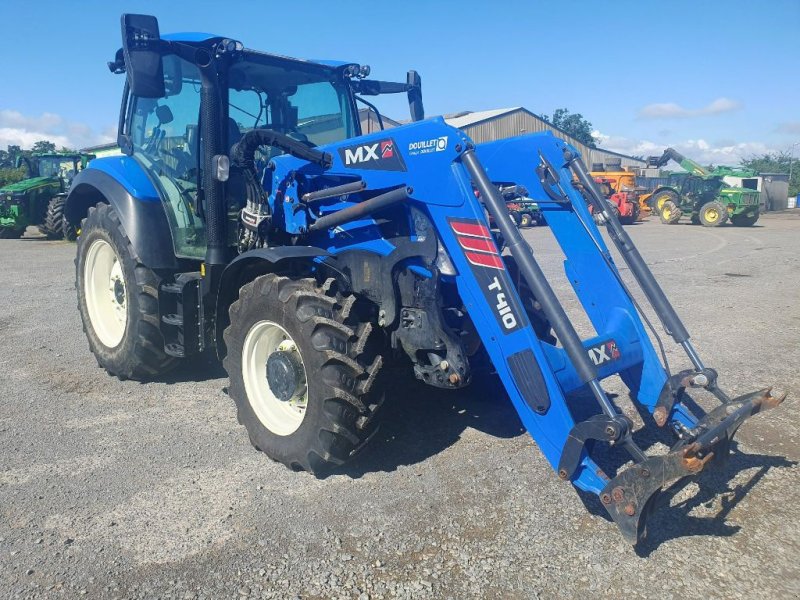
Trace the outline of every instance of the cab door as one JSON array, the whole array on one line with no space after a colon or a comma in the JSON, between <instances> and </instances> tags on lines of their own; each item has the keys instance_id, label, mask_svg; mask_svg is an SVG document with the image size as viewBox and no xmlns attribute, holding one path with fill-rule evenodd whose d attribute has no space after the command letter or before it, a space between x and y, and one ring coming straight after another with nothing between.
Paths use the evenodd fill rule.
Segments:
<instances>
[{"instance_id":1,"label":"cab door","mask_svg":"<svg viewBox=\"0 0 800 600\"><path fill-rule=\"evenodd\" d=\"M200 186L202 181L199 132L200 96L200 74L197 66L175 55L165 55L163 61L165 96L158 98L131 96L128 106L126 133L131 143L132 155L144 169L159 191L171 227L175 256L202 260L206 250L206 235L201 202Z\"/></svg>"}]
</instances>

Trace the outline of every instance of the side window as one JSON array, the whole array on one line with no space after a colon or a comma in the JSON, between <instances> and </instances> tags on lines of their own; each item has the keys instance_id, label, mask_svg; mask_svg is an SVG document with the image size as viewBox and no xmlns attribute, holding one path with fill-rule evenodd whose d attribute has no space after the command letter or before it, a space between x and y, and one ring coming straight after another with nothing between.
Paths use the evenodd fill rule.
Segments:
<instances>
[{"instance_id":1,"label":"side window","mask_svg":"<svg viewBox=\"0 0 800 600\"><path fill-rule=\"evenodd\" d=\"M197 206L199 184L201 180L200 139L198 126L200 103L200 76L196 66L173 55L163 57L166 95L159 99L133 97L130 104L129 131L133 145L134 155L160 188L171 227L176 255L191 258L202 258L205 252L205 233L203 221L199 216L201 208Z\"/></svg>"},{"instance_id":2,"label":"side window","mask_svg":"<svg viewBox=\"0 0 800 600\"><path fill-rule=\"evenodd\" d=\"M349 124L344 123L344 119L350 115L349 109L341 104L346 101L347 96L338 90L330 82L316 82L297 86L297 90L294 94L289 96L289 102L297 112L297 132L312 142L317 145L338 141L348 137Z\"/></svg>"}]
</instances>

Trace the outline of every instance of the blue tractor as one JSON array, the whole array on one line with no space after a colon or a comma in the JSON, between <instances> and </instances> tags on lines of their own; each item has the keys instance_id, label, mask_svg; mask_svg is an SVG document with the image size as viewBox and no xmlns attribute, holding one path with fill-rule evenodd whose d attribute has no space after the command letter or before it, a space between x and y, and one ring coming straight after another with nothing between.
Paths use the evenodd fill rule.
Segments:
<instances>
[{"instance_id":1,"label":"blue tractor","mask_svg":"<svg viewBox=\"0 0 800 600\"><path fill-rule=\"evenodd\" d=\"M738 426L752 414L781 403L767 389L731 399L718 385L716 372L702 363L685 328L572 146L548 134L527 135L478 145L439 118L424 120L420 78L412 70L404 83L369 80L369 68L351 63L300 60L250 50L234 39L198 33L161 36L154 16L122 15L122 48L108 67L126 77L118 132L124 156L96 159L76 177L66 203L67 220L81 225L75 265L79 306L90 348L103 368L119 378L145 380L160 376L182 360L214 348L230 377L228 391L254 447L290 468L320 475L356 454L375 431L386 384L384 365L402 360L417 379L442 389L466 387L487 363L495 370L527 430L563 481L597 495L626 538L635 543L644 535L646 518L663 487L702 470L712 457L723 457ZM565 255L565 272L593 326L595 334L582 340L507 210L500 189L521 185L539 205ZM685 350L691 367L673 374L645 331L645 317L621 276L574 180L579 181L596 213L604 213L610 238L670 336ZM648 455L633 441L632 423L603 389L602 379L619 373L649 425L675 436L668 453ZM383 93L407 93L412 121L395 129L362 136L356 104ZM625 449L630 465L609 478L598 464L610 445ZM718 407L706 413L690 399L690 389L715 395ZM582 411L572 410L576 393L582 400Z\"/></svg>"}]
</instances>

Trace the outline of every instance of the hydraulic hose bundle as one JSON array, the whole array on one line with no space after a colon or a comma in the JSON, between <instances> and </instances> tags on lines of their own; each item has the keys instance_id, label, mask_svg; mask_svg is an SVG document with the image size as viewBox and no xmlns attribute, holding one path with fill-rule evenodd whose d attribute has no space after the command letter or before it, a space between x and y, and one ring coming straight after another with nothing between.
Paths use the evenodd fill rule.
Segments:
<instances>
[{"instance_id":1,"label":"hydraulic hose bundle","mask_svg":"<svg viewBox=\"0 0 800 600\"><path fill-rule=\"evenodd\" d=\"M240 214L241 229L239 237L238 248L240 253L264 245L266 238L265 224L269 223L268 219L270 215L267 198L258 182L255 155L256 150L263 145L279 148L294 156L321 166L325 169L330 167L332 160L330 155L311 148L305 144L273 130L263 129L255 129L248 132L231 149L232 167L242 174L244 189L245 205Z\"/></svg>"}]
</instances>

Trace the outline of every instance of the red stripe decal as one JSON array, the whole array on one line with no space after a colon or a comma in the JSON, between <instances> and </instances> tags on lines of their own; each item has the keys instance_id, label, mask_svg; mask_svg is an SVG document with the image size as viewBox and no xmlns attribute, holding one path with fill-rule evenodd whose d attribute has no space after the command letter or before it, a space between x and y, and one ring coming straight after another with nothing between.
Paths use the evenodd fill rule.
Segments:
<instances>
[{"instance_id":1,"label":"red stripe decal","mask_svg":"<svg viewBox=\"0 0 800 600\"><path fill-rule=\"evenodd\" d=\"M499 254L492 240L487 239L466 237L458 236L458 240L463 249L472 250L494 254Z\"/></svg>"},{"instance_id":2,"label":"red stripe decal","mask_svg":"<svg viewBox=\"0 0 800 600\"><path fill-rule=\"evenodd\" d=\"M466 258L474 265L504 270L504 264L502 260L498 255L492 254L486 254L468 251L466 251L465 254Z\"/></svg>"},{"instance_id":3,"label":"red stripe decal","mask_svg":"<svg viewBox=\"0 0 800 600\"><path fill-rule=\"evenodd\" d=\"M479 237L487 239L491 239L491 234L488 228L478 223L471 223L452 221L451 226L456 233L460 235L465 235L473 237Z\"/></svg>"}]
</instances>

